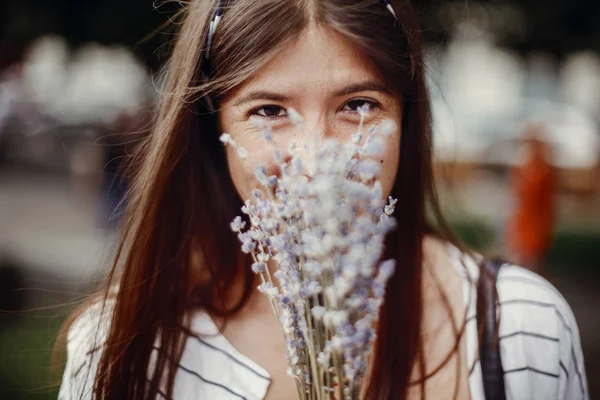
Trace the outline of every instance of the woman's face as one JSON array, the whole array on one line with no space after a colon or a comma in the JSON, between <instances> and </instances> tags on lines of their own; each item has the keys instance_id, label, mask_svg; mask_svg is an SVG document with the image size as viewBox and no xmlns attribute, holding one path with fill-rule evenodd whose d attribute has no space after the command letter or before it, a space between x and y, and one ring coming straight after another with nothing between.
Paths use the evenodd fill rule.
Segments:
<instances>
[{"instance_id":1,"label":"woman's face","mask_svg":"<svg viewBox=\"0 0 600 400\"><path fill-rule=\"evenodd\" d=\"M385 138L385 151L380 157L381 171L378 177L386 199L391 191L399 162L401 115L400 101L386 89L374 68L352 43L341 35L329 29L312 26L304 31L295 43L284 49L258 73L221 102L219 118L222 132L229 133L238 145L246 149L249 156L243 160L231 146L227 146L227 157L229 169L233 182L242 200L251 199L253 190L260 187L254 176L254 169L261 164L267 166L267 175L277 175L278 168L273 159L274 150L278 150L285 156L290 141L294 140L300 146L312 143L315 136L347 141L357 130L360 119L357 109L366 103L371 107L364 120L365 125L378 124L387 119L394 121L395 128L392 134ZM291 107L301 114L304 120L301 130L294 126L285 111ZM273 128L273 141L267 143L257 125L263 123Z\"/></svg>"}]
</instances>

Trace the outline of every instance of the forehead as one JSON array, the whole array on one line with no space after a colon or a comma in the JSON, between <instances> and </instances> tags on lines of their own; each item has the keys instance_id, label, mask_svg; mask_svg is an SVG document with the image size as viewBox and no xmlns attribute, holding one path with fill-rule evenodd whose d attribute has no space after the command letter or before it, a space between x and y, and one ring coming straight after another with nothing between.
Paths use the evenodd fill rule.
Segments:
<instances>
[{"instance_id":1,"label":"forehead","mask_svg":"<svg viewBox=\"0 0 600 400\"><path fill-rule=\"evenodd\" d=\"M237 90L236 94L243 95L243 93L257 89L267 89L280 91L299 96L319 92L333 91L352 82L370 80L381 82L375 68L371 63L362 53L359 48L348 39L330 28L318 26L313 24L303 31L299 36L296 41L284 48L257 73Z\"/></svg>"}]
</instances>

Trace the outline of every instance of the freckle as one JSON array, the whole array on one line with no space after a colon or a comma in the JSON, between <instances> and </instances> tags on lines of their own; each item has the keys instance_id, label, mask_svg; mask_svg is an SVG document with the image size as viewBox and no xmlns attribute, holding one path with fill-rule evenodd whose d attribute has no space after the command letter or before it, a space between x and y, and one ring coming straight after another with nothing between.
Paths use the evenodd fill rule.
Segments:
<instances>
[{"instance_id":1,"label":"freckle","mask_svg":"<svg viewBox=\"0 0 600 400\"><path fill-rule=\"evenodd\" d=\"M383 158L380 162L381 163L383 163L384 162Z\"/></svg>"}]
</instances>

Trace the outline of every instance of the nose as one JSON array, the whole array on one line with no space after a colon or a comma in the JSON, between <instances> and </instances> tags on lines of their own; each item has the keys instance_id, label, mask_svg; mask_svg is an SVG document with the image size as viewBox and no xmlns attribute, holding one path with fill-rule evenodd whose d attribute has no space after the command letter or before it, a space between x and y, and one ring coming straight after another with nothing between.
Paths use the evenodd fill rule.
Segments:
<instances>
[{"instance_id":1,"label":"nose","mask_svg":"<svg viewBox=\"0 0 600 400\"><path fill-rule=\"evenodd\" d=\"M296 124L296 129L298 133L304 140L323 139L323 137L327 136L333 133L334 128L332 119L324 109L315 109L303 115L298 114L294 115Z\"/></svg>"},{"instance_id":2,"label":"nose","mask_svg":"<svg viewBox=\"0 0 600 400\"><path fill-rule=\"evenodd\" d=\"M328 118L326 111L316 110L314 112L308 113L302 116L300 120L295 121L295 133L287 146L294 146L296 156L300 161L304 169L306 169L311 159L312 154L321 143L326 139L335 135L335 127L332 118ZM287 151L287 157L286 161L291 161L292 157Z\"/></svg>"}]
</instances>

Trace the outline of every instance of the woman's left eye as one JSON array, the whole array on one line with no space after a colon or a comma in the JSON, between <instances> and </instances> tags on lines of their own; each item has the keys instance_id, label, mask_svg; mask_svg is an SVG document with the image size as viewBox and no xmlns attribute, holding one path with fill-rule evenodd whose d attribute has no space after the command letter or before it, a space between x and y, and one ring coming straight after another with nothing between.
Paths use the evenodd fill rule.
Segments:
<instances>
[{"instance_id":1,"label":"woman's left eye","mask_svg":"<svg viewBox=\"0 0 600 400\"><path fill-rule=\"evenodd\" d=\"M287 113L286 109L280 106L274 105L266 105L257 108L251 111L251 114L267 119L276 119L286 117Z\"/></svg>"},{"instance_id":2,"label":"woman's left eye","mask_svg":"<svg viewBox=\"0 0 600 400\"><path fill-rule=\"evenodd\" d=\"M342 108L343 111L349 111L353 113L358 113L360 109L366 107L369 112L380 107L379 103L375 101L363 99L354 99L347 102Z\"/></svg>"}]
</instances>

